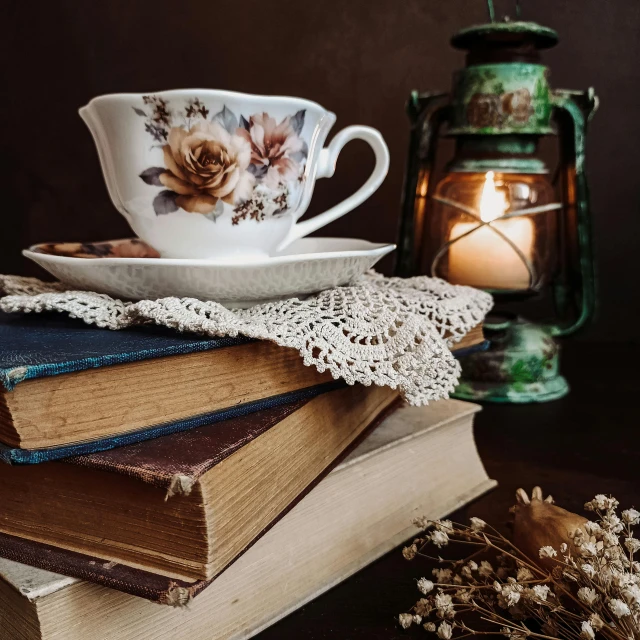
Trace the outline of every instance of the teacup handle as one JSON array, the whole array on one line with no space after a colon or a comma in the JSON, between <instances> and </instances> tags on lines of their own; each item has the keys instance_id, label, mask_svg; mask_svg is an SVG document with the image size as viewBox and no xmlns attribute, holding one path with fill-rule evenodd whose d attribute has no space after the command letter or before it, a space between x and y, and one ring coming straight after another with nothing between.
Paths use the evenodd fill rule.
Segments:
<instances>
[{"instance_id":1,"label":"teacup handle","mask_svg":"<svg viewBox=\"0 0 640 640\"><path fill-rule=\"evenodd\" d=\"M319 157L316 178L328 178L334 175L337 159L342 148L351 140L360 139L368 143L373 149L375 156L375 166L367 181L353 194L328 210L294 226L280 248L295 240L305 236L341 217L355 208L371 196L381 185L388 171L390 158L388 147L379 131L370 127L357 125L347 127L336 134L329 145L321 150Z\"/></svg>"}]
</instances>

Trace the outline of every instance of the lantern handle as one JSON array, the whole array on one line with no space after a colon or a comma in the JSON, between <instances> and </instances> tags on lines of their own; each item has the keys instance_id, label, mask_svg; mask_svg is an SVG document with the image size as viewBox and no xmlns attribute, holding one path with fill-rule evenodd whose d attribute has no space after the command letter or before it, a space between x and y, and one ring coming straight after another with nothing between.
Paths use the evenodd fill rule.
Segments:
<instances>
[{"instance_id":1,"label":"lantern handle","mask_svg":"<svg viewBox=\"0 0 640 640\"><path fill-rule=\"evenodd\" d=\"M489 15L489 19L491 23L495 22L495 12L493 2L492 0L487 0L487 6Z\"/></svg>"},{"instance_id":2,"label":"lantern handle","mask_svg":"<svg viewBox=\"0 0 640 640\"><path fill-rule=\"evenodd\" d=\"M594 263L590 204L585 165L586 153L586 128L598 106L598 99L591 87L585 92L562 90L555 90L552 94L552 102L560 136L561 168L565 197L562 225L562 235L565 263L561 281L554 285L554 301L560 321L567 317L572 301L577 309L577 317L565 324L560 323L551 327L552 334L556 336L567 336L575 333L584 327L594 316L596 309L596 277Z\"/></svg>"},{"instance_id":3,"label":"lantern handle","mask_svg":"<svg viewBox=\"0 0 640 640\"><path fill-rule=\"evenodd\" d=\"M406 108L411 124L410 140L402 195L399 239L396 255L395 274L400 277L414 276L417 268L416 244L421 235L420 225L425 222L422 220L416 220L415 205L415 196L419 178L424 182L425 188L429 185L432 171L434 166L437 146L436 141L440 127L447 121L451 107L449 93L420 93L413 90L407 103Z\"/></svg>"},{"instance_id":4,"label":"lantern handle","mask_svg":"<svg viewBox=\"0 0 640 640\"><path fill-rule=\"evenodd\" d=\"M493 0L487 0L487 7L489 16L489 20L491 23L495 23L495 10ZM521 15L521 5L520 0L515 0L515 11L516 19L520 21ZM507 18L504 19L507 20Z\"/></svg>"}]
</instances>

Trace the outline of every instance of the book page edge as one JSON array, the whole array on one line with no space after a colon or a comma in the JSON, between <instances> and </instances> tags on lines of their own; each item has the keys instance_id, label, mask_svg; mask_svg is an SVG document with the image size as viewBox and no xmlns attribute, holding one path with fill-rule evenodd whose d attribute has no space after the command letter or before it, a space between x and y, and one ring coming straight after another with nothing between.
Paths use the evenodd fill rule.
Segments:
<instances>
[{"instance_id":1,"label":"book page edge","mask_svg":"<svg viewBox=\"0 0 640 640\"><path fill-rule=\"evenodd\" d=\"M482 407L473 403L464 403L469 405L469 408L455 415L453 415L441 420L435 424L428 425L423 428L419 428L403 436L386 443L359 455L357 449L335 468L332 473L336 473L384 452L429 433L454 424L459 423L468 418L472 420L476 413L482 410ZM376 429L384 428L385 422L394 418L396 413L406 407L402 406L383 421Z\"/></svg>"},{"instance_id":2,"label":"book page edge","mask_svg":"<svg viewBox=\"0 0 640 640\"><path fill-rule=\"evenodd\" d=\"M288 607L260 625L252 629L242 631L237 635L229 636L229 640L248 640L286 617L336 586L381 557L418 532L417 527L409 526L401 532L390 538L371 552L367 557L352 565L337 578ZM444 517L483 495L497 486L497 481L488 478L479 484L443 507L432 515L434 519Z\"/></svg>"}]
</instances>

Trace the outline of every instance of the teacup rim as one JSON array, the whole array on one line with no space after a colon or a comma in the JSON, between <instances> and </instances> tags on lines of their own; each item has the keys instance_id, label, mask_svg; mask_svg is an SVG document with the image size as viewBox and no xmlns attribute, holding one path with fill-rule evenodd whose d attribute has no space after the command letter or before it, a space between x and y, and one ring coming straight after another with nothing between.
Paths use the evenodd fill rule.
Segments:
<instances>
[{"instance_id":1,"label":"teacup rim","mask_svg":"<svg viewBox=\"0 0 640 640\"><path fill-rule=\"evenodd\" d=\"M295 96L287 95L258 94L221 89L189 88L181 89L170 89L158 91L151 91L142 93L138 92L119 92L99 95L94 97L83 106L79 108L80 112L89 108L94 104L108 99L113 100L130 100L134 98L141 98L146 95L172 96L183 93L214 93L224 97L231 97L249 99L253 99L254 101L265 100L269 102L274 102L280 100L290 100L295 102L312 106L319 109L335 118L336 114L315 101L305 98Z\"/></svg>"}]
</instances>

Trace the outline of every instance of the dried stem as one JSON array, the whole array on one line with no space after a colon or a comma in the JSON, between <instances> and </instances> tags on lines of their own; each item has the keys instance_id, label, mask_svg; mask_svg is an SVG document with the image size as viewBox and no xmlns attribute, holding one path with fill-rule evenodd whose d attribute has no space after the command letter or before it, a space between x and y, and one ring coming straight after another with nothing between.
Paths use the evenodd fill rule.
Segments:
<instances>
[{"instance_id":1,"label":"dried stem","mask_svg":"<svg viewBox=\"0 0 640 640\"><path fill-rule=\"evenodd\" d=\"M409 614L401 614L400 621L405 628L421 621L428 631L437 630L438 637L456 640L476 635L502 635L514 640L537 638L544 640L594 640L597 636L611 640L640 640L640 564L634 560L634 553L640 550L640 541L634 538L632 525L640 524L640 512L631 509L622 512L622 519L616 514L617 500L600 495L584 506L598 515L599 521L577 526L561 544L540 548L540 558L548 558L544 562L531 558L498 531L477 518L472 518L471 526L445 521L421 521L424 532L404 554L409 559L419 556L447 565L447 569L432 569L438 580L419 579L418 588L425 597L420 599ZM464 559L451 560L425 553L427 546L445 547L450 541L476 548ZM477 613L483 622L497 626L500 630L474 630L456 615ZM533 628L524 623L525 619L534 624ZM537 488L536 500L542 492Z\"/></svg>"}]
</instances>

